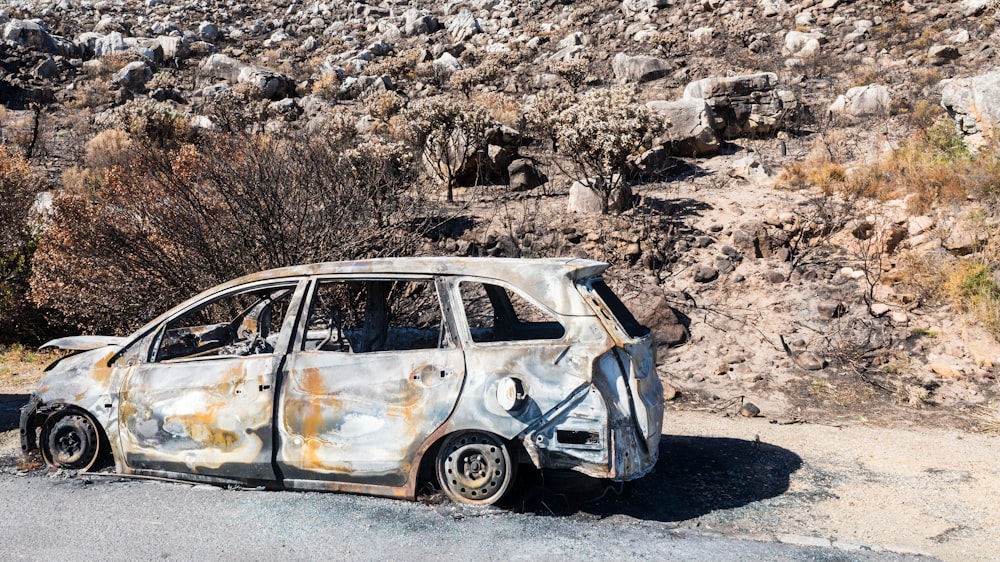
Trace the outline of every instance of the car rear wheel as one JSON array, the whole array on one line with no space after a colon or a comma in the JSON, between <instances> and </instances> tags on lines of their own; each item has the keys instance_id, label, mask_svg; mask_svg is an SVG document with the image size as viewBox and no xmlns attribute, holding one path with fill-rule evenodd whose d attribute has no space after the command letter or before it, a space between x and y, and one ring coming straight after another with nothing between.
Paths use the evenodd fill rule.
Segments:
<instances>
[{"instance_id":1,"label":"car rear wheel","mask_svg":"<svg viewBox=\"0 0 1000 562\"><path fill-rule=\"evenodd\" d=\"M94 423L88 416L75 412L67 412L54 415L44 424L41 445L42 456L47 465L54 467L77 470L86 470L92 467L101 455L101 441L99 433Z\"/></svg>"},{"instance_id":2,"label":"car rear wheel","mask_svg":"<svg viewBox=\"0 0 1000 562\"><path fill-rule=\"evenodd\" d=\"M489 433L474 431L466 431L449 436L444 442L439 450L436 460L436 469L438 481L443 491L454 501L462 503L483 504L493 504L501 500L513 485L516 469L509 448L502 438Z\"/></svg>"}]
</instances>

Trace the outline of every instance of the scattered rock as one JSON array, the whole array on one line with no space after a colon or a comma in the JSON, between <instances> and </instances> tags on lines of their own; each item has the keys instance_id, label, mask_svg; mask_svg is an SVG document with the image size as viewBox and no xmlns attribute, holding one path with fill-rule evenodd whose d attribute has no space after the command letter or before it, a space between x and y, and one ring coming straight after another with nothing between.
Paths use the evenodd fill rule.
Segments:
<instances>
[{"instance_id":1,"label":"scattered rock","mask_svg":"<svg viewBox=\"0 0 1000 562\"><path fill-rule=\"evenodd\" d=\"M741 407L739 411L740 415L744 417L750 418L757 417L760 413L760 409L754 404L749 402L745 402Z\"/></svg>"},{"instance_id":2,"label":"scattered rock","mask_svg":"<svg viewBox=\"0 0 1000 562\"><path fill-rule=\"evenodd\" d=\"M671 64L662 59L649 56L629 56L619 52L612 61L612 68L616 79L621 82L630 82L641 83L665 77L671 73Z\"/></svg>"},{"instance_id":3,"label":"scattered rock","mask_svg":"<svg viewBox=\"0 0 1000 562\"><path fill-rule=\"evenodd\" d=\"M927 368L939 376L946 379L960 379L964 376L960 369L944 363L929 363Z\"/></svg>"},{"instance_id":4,"label":"scattered rock","mask_svg":"<svg viewBox=\"0 0 1000 562\"><path fill-rule=\"evenodd\" d=\"M817 302L817 311L822 318L829 319L834 319L842 317L846 313L847 309L846 305L842 302L838 301L828 301L830 300Z\"/></svg>"},{"instance_id":5,"label":"scattered rock","mask_svg":"<svg viewBox=\"0 0 1000 562\"><path fill-rule=\"evenodd\" d=\"M719 276L719 270L713 267L701 265L695 268L694 273L694 281L698 283L707 283L716 280Z\"/></svg>"},{"instance_id":6,"label":"scattered rock","mask_svg":"<svg viewBox=\"0 0 1000 562\"><path fill-rule=\"evenodd\" d=\"M512 191L526 191L543 184L549 180L537 167L531 159L525 158L520 158L512 161L507 169L510 180L509 184Z\"/></svg>"},{"instance_id":7,"label":"scattered rock","mask_svg":"<svg viewBox=\"0 0 1000 562\"><path fill-rule=\"evenodd\" d=\"M880 85L869 85L851 88L843 95L839 96L828 109L829 115L844 115L853 117L872 116L887 116L890 108L890 93L887 87Z\"/></svg>"}]
</instances>

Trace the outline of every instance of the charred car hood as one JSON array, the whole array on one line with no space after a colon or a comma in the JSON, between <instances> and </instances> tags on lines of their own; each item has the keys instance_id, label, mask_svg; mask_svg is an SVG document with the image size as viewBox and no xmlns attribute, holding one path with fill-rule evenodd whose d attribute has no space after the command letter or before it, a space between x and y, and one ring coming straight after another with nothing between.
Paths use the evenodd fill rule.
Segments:
<instances>
[{"instance_id":1,"label":"charred car hood","mask_svg":"<svg viewBox=\"0 0 1000 562\"><path fill-rule=\"evenodd\" d=\"M120 346L126 342L126 338L111 336L92 336L81 335L54 339L44 344L41 349L52 347L65 350L80 351L87 351L109 346Z\"/></svg>"}]
</instances>

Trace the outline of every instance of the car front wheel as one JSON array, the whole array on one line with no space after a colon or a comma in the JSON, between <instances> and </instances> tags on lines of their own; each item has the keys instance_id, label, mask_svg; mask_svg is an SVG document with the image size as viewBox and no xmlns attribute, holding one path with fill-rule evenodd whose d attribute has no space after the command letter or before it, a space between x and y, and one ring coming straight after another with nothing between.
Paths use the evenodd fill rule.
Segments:
<instances>
[{"instance_id":1,"label":"car front wheel","mask_svg":"<svg viewBox=\"0 0 1000 562\"><path fill-rule=\"evenodd\" d=\"M504 440L490 433L475 431L466 431L449 436L441 446L436 459L436 469L438 481L443 491L454 501L462 503L483 504L493 504L501 500L512 486L516 472L516 465L512 460L510 450Z\"/></svg>"},{"instance_id":2,"label":"car front wheel","mask_svg":"<svg viewBox=\"0 0 1000 562\"><path fill-rule=\"evenodd\" d=\"M87 470L95 464L102 453L100 436L94 422L87 416L80 413L70 411L52 416L44 425L41 441L42 457L47 464L54 467L77 470Z\"/></svg>"}]
</instances>

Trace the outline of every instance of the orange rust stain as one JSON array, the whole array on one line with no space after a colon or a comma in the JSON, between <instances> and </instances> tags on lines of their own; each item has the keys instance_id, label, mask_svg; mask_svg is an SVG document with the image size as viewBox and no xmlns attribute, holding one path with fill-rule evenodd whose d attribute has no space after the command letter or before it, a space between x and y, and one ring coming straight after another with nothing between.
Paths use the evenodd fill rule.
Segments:
<instances>
[{"instance_id":1,"label":"orange rust stain","mask_svg":"<svg viewBox=\"0 0 1000 562\"><path fill-rule=\"evenodd\" d=\"M106 366L113 356L114 356L115 352L110 352L96 363L91 372L91 379L101 388L106 388L110 383L110 379L113 369L114 368Z\"/></svg>"},{"instance_id":2,"label":"orange rust stain","mask_svg":"<svg viewBox=\"0 0 1000 562\"><path fill-rule=\"evenodd\" d=\"M297 377L299 386L309 395L322 396L330 394L330 391L325 383L324 378L320 370L316 368L312 368L303 370L301 376Z\"/></svg>"}]
</instances>

